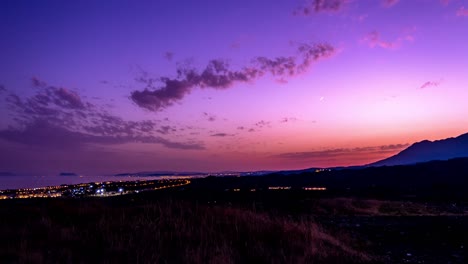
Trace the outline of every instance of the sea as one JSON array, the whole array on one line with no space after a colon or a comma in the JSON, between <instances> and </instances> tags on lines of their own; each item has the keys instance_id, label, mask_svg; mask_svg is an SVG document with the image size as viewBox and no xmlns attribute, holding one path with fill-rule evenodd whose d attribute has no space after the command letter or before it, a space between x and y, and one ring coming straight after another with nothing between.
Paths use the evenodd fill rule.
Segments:
<instances>
[{"instance_id":1,"label":"sea","mask_svg":"<svg viewBox=\"0 0 468 264\"><path fill-rule=\"evenodd\" d=\"M0 190L14 189L29 188L36 188L50 186L56 186L64 184L74 184L94 182L117 181L124 181L147 180L167 179L186 178L193 178L190 176L179 177L177 176L147 176L143 177L129 176L0 176Z\"/></svg>"}]
</instances>

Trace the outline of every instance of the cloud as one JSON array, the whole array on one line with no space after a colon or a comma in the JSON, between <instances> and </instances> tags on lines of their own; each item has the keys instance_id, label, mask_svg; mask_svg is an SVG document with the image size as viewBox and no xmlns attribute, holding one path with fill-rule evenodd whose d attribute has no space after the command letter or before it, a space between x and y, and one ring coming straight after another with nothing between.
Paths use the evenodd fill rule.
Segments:
<instances>
[{"instance_id":1,"label":"cloud","mask_svg":"<svg viewBox=\"0 0 468 264\"><path fill-rule=\"evenodd\" d=\"M457 16L462 17L468 16L468 9L465 9L465 7L461 7L457 10L456 14Z\"/></svg>"},{"instance_id":2,"label":"cloud","mask_svg":"<svg viewBox=\"0 0 468 264\"><path fill-rule=\"evenodd\" d=\"M235 135L224 133L214 133L216 134L212 134L209 136L216 137L222 137L233 136Z\"/></svg>"},{"instance_id":3,"label":"cloud","mask_svg":"<svg viewBox=\"0 0 468 264\"><path fill-rule=\"evenodd\" d=\"M309 0L308 2L293 11L293 15L301 15L308 16L316 13L325 12L338 12L342 10L345 6L347 4L353 0ZM389 8L397 4L401 0L381 0L384 7ZM443 1L450 1L448 0L440 0Z\"/></svg>"},{"instance_id":4,"label":"cloud","mask_svg":"<svg viewBox=\"0 0 468 264\"><path fill-rule=\"evenodd\" d=\"M172 132L176 132L177 130L176 128L169 126L161 126L155 131L157 132L164 135L170 134Z\"/></svg>"},{"instance_id":5,"label":"cloud","mask_svg":"<svg viewBox=\"0 0 468 264\"><path fill-rule=\"evenodd\" d=\"M340 11L343 7L348 1L349 0L311 0L313 1L309 1L305 4L297 9L293 12L293 15L303 15L307 16L313 14L311 13L328 12L335 12Z\"/></svg>"},{"instance_id":6,"label":"cloud","mask_svg":"<svg viewBox=\"0 0 468 264\"><path fill-rule=\"evenodd\" d=\"M176 131L175 127L159 126L159 121L148 120L134 121L128 121L112 114L103 108L83 99L76 92L60 87L51 86L37 78L32 78L33 87L38 88L33 96L26 98L22 98L14 93L7 91L4 100L8 106L14 122L9 128L0 131L0 138L17 143L55 147L66 146L77 148L89 143L104 144L118 144L134 142L155 144L159 144L168 148L189 149L204 149L203 144L199 142L174 142L155 135L155 133L165 134Z\"/></svg>"},{"instance_id":7,"label":"cloud","mask_svg":"<svg viewBox=\"0 0 468 264\"><path fill-rule=\"evenodd\" d=\"M168 61L172 61L173 57L174 57L174 53L172 52L165 52L164 54L164 58Z\"/></svg>"},{"instance_id":8,"label":"cloud","mask_svg":"<svg viewBox=\"0 0 468 264\"><path fill-rule=\"evenodd\" d=\"M388 8L388 7L392 7L393 6L399 2L399 0L383 0L383 5Z\"/></svg>"},{"instance_id":9,"label":"cloud","mask_svg":"<svg viewBox=\"0 0 468 264\"><path fill-rule=\"evenodd\" d=\"M256 127L261 128L265 127L265 126L269 127L271 123L272 122L262 120L254 124Z\"/></svg>"},{"instance_id":10,"label":"cloud","mask_svg":"<svg viewBox=\"0 0 468 264\"><path fill-rule=\"evenodd\" d=\"M130 97L133 102L142 108L152 111L161 111L171 106L180 101L195 88L227 89L238 83L244 83L251 82L267 74L280 78L291 77L303 73L309 69L312 63L320 59L329 57L335 53L335 49L330 44L303 44L298 46L297 52L298 56L280 57L275 58L257 57L251 60L251 65L233 71L227 61L218 59L209 61L206 67L200 71L190 66L180 64L176 71L178 75L174 78L167 77L151 78L145 75L136 79L145 85L144 90L136 90L132 92ZM162 84L157 88L156 83Z\"/></svg>"},{"instance_id":11,"label":"cloud","mask_svg":"<svg viewBox=\"0 0 468 264\"><path fill-rule=\"evenodd\" d=\"M205 117L207 121L213 122L217 120L217 117L215 115L209 114L205 112L203 114L204 119Z\"/></svg>"},{"instance_id":12,"label":"cloud","mask_svg":"<svg viewBox=\"0 0 468 264\"><path fill-rule=\"evenodd\" d=\"M39 79L36 77L32 77L31 80L34 87L39 87L46 88L47 86L47 84L43 81Z\"/></svg>"},{"instance_id":13,"label":"cloud","mask_svg":"<svg viewBox=\"0 0 468 264\"><path fill-rule=\"evenodd\" d=\"M335 49L331 45L327 44L317 44L313 45L305 44L300 44L297 49L299 56L297 57L289 56L291 57L279 57L272 59L264 57L256 57L253 61L257 68L261 73L269 73L273 76L284 77L292 77L299 74L303 73L308 70L312 63L320 59L329 57L335 53Z\"/></svg>"},{"instance_id":14,"label":"cloud","mask_svg":"<svg viewBox=\"0 0 468 264\"><path fill-rule=\"evenodd\" d=\"M421 85L420 88L420 89L424 89L430 87L436 87L440 85L442 81L440 80L438 81L428 81Z\"/></svg>"},{"instance_id":15,"label":"cloud","mask_svg":"<svg viewBox=\"0 0 468 264\"><path fill-rule=\"evenodd\" d=\"M385 41L381 39L380 34L380 33L374 30L362 38L361 41L362 42L366 43L369 47L373 48L376 47L380 47L386 49L394 49L399 48L404 41L413 41L414 39L413 35L412 35L410 30L407 30L404 35L400 36L396 39L393 41Z\"/></svg>"},{"instance_id":16,"label":"cloud","mask_svg":"<svg viewBox=\"0 0 468 264\"><path fill-rule=\"evenodd\" d=\"M22 129L12 128L0 131L0 138L9 141L32 146L44 146L49 148L62 149L67 148L71 151L79 149L84 147L88 144L119 144L136 142L145 143L160 144L168 148L190 150L199 150L204 149L203 145L195 142L184 143L171 141L160 137L145 135L130 134L126 135L103 135L105 134L96 135L75 131L71 131L61 127L50 124L47 120L35 120L34 122L27 125Z\"/></svg>"},{"instance_id":17,"label":"cloud","mask_svg":"<svg viewBox=\"0 0 468 264\"><path fill-rule=\"evenodd\" d=\"M370 47L373 48L377 46L380 47L387 49L392 49L396 47L397 45L397 43L396 42L392 42L384 41L380 39L380 35L377 31L373 31L368 34L362 39L365 43L366 41Z\"/></svg>"},{"instance_id":18,"label":"cloud","mask_svg":"<svg viewBox=\"0 0 468 264\"><path fill-rule=\"evenodd\" d=\"M398 150L408 147L410 145L407 143L405 144L396 144L384 145L377 147L377 149L382 151L391 150L391 151Z\"/></svg>"},{"instance_id":19,"label":"cloud","mask_svg":"<svg viewBox=\"0 0 468 264\"><path fill-rule=\"evenodd\" d=\"M258 72L247 69L240 71L229 71L227 62L220 60L211 60L203 71L199 73L194 68L177 68L177 78L160 77L159 81L163 84L161 88L155 90L151 78L146 87L143 91L133 91L130 98L139 106L148 110L157 111L164 109L183 99L186 95L190 93L193 88L198 87L203 88L224 89L228 88L235 83L240 82L247 82L255 78Z\"/></svg>"},{"instance_id":20,"label":"cloud","mask_svg":"<svg viewBox=\"0 0 468 264\"><path fill-rule=\"evenodd\" d=\"M299 160L318 159L337 158L345 156L355 155L362 154L378 154L393 153L401 150L410 145L408 144L393 144L391 145L387 145L367 147L347 148L343 148L323 150L318 151L298 152L294 152L282 153L274 156L275 158Z\"/></svg>"},{"instance_id":21,"label":"cloud","mask_svg":"<svg viewBox=\"0 0 468 264\"><path fill-rule=\"evenodd\" d=\"M41 99L43 104L47 104L52 103L59 107L67 108L84 109L85 106L80 97L77 93L71 90L61 87L55 87L49 86L44 82L35 77L32 77L31 80L33 86L36 87L41 88L45 90L45 95Z\"/></svg>"},{"instance_id":22,"label":"cloud","mask_svg":"<svg viewBox=\"0 0 468 264\"><path fill-rule=\"evenodd\" d=\"M298 119L294 117L286 117L282 119L281 118L280 123L285 123L298 121Z\"/></svg>"}]
</instances>

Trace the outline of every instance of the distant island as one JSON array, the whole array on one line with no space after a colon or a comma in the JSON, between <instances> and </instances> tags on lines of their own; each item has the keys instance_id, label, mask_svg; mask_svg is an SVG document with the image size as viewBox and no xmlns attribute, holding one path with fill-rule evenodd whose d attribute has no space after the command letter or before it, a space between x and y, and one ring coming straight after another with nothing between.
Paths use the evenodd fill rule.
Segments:
<instances>
[{"instance_id":1,"label":"distant island","mask_svg":"<svg viewBox=\"0 0 468 264\"><path fill-rule=\"evenodd\" d=\"M80 176L78 174L71 172L62 172L58 175L61 176Z\"/></svg>"}]
</instances>

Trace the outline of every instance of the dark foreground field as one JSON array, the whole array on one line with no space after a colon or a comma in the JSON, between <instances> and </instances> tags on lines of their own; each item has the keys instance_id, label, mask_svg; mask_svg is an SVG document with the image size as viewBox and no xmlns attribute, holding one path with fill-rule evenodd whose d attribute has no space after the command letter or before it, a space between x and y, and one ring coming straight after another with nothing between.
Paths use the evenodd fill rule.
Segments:
<instances>
[{"instance_id":1,"label":"dark foreground field","mask_svg":"<svg viewBox=\"0 0 468 264\"><path fill-rule=\"evenodd\" d=\"M212 206L176 200L144 201L137 198L119 197L106 200L63 200L9 201L1 203L0 237L0 258L3 263L29 262L40 263L114 263L118 262L129 263L290 263L343 262L356 263L367 262L372 259L369 255L357 249L346 236L342 239L331 235L312 219L304 218L295 220L284 216L274 217L266 213L223 206Z\"/></svg>"},{"instance_id":2,"label":"dark foreground field","mask_svg":"<svg viewBox=\"0 0 468 264\"><path fill-rule=\"evenodd\" d=\"M199 194L174 190L100 199L80 199L7 200L0 203L0 263L467 263L468 219L462 206L450 204L427 204L418 202L384 201L368 199L321 197L302 193L265 191L253 194L237 193Z\"/></svg>"}]
</instances>

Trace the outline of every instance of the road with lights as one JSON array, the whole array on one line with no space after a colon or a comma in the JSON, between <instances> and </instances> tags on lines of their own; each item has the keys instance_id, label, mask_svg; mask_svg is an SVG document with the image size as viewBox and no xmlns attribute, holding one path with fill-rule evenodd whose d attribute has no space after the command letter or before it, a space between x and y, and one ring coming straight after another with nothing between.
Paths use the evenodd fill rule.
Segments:
<instances>
[{"instance_id":1,"label":"road with lights","mask_svg":"<svg viewBox=\"0 0 468 264\"><path fill-rule=\"evenodd\" d=\"M52 186L37 188L16 189L0 191L0 199L14 199L39 198L76 197L107 197L130 194L148 191L152 191L179 187L187 185L191 183L190 179L179 179L142 180L132 181L118 181L96 182L67 185Z\"/></svg>"}]
</instances>

